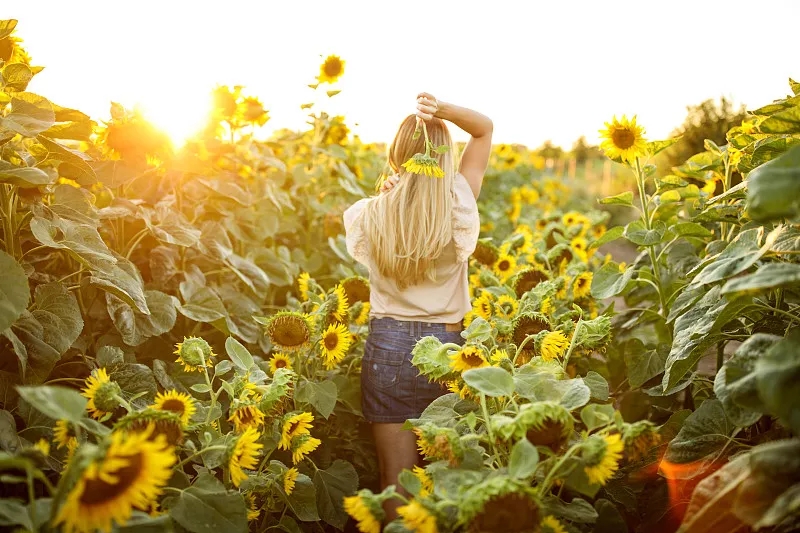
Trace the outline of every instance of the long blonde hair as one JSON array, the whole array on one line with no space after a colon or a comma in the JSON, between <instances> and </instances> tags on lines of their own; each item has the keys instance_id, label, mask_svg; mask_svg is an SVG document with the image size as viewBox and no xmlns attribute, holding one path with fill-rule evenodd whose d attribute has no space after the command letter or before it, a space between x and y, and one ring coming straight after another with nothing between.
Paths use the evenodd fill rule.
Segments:
<instances>
[{"instance_id":1,"label":"long blonde hair","mask_svg":"<svg viewBox=\"0 0 800 533\"><path fill-rule=\"evenodd\" d=\"M445 145L451 147L445 154L432 154L438 161L444 172L443 179L408 173L401 165L416 153L425 152L424 135L414 140L413 136L416 126L416 115L409 115L402 122L388 150L388 162L391 169L401 178L392 190L377 197L366 206L364 214L364 226L373 263L381 275L395 281L399 289L415 285L426 279L435 280L435 263L452 239L452 188L457 167L455 146L445 123L440 119L434 118L426 123L428 134L434 146Z\"/></svg>"}]
</instances>

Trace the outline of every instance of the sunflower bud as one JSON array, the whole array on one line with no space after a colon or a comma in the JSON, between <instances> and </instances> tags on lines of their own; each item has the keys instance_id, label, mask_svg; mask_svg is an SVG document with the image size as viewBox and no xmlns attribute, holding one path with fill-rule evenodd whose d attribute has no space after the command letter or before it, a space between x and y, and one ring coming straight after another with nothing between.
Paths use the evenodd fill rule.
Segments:
<instances>
[{"instance_id":1,"label":"sunflower bud","mask_svg":"<svg viewBox=\"0 0 800 533\"><path fill-rule=\"evenodd\" d=\"M94 404L99 411L112 412L120 406L119 397L121 393L121 388L115 381L108 381L100 385L94 395Z\"/></svg>"},{"instance_id":2,"label":"sunflower bud","mask_svg":"<svg viewBox=\"0 0 800 533\"><path fill-rule=\"evenodd\" d=\"M199 367L206 366L209 362L213 353L211 347L204 339L196 337L190 337L178 345L177 354L185 365L193 367Z\"/></svg>"}]
</instances>

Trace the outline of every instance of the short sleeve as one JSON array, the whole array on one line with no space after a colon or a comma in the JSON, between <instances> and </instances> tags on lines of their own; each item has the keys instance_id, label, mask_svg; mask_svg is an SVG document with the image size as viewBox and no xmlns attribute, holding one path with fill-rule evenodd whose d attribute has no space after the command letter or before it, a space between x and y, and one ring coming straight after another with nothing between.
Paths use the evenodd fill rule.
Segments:
<instances>
[{"instance_id":1,"label":"short sleeve","mask_svg":"<svg viewBox=\"0 0 800 533\"><path fill-rule=\"evenodd\" d=\"M458 261L466 261L475 249L480 231L480 222L477 203L470 186L465 177L458 172L455 177L453 189L453 205L452 228L457 257Z\"/></svg>"},{"instance_id":2,"label":"short sleeve","mask_svg":"<svg viewBox=\"0 0 800 533\"><path fill-rule=\"evenodd\" d=\"M346 247L349 254L358 262L368 266L369 254L369 249L365 234L363 230L363 210L372 198L365 198L356 202L346 210L343 214L346 242Z\"/></svg>"}]
</instances>

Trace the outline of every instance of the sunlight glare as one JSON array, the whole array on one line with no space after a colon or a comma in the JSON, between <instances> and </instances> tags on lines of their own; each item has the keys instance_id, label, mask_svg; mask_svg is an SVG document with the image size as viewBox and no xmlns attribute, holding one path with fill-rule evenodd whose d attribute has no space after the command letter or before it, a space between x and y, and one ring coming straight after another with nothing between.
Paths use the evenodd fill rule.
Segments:
<instances>
[{"instance_id":1,"label":"sunlight glare","mask_svg":"<svg viewBox=\"0 0 800 533\"><path fill-rule=\"evenodd\" d=\"M207 91L198 91L196 87L187 86L184 90L173 89L172 94L164 93L141 99L137 104L144 117L159 129L168 135L175 148L178 149L185 145L187 141L204 128L211 111L211 88Z\"/></svg>"}]
</instances>

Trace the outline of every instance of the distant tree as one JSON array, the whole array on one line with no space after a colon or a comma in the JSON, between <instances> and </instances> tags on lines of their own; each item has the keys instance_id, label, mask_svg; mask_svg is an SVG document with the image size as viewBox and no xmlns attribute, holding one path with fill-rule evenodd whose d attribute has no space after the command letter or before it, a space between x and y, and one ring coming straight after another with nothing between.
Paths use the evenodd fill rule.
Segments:
<instances>
[{"instance_id":1,"label":"distant tree","mask_svg":"<svg viewBox=\"0 0 800 533\"><path fill-rule=\"evenodd\" d=\"M670 167L680 165L694 154L704 151L704 139L710 139L720 146L727 144L726 133L732 127L740 124L746 115L744 104L738 110L734 109L733 103L723 96L718 103L711 99L706 100L698 105L687 106L688 114L682 125L672 132L671 137L682 135L682 139L665 152L665 157Z\"/></svg>"},{"instance_id":2,"label":"distant tree","mask_svg":"<svg viewBox=\"0 0 800 533\"><path fill-rule=\"evenodd\" d=\"M548 140L543 143L543 145L535 150L536 154L546 159L560 159L563 155L564 152L562 148L554 145L551 140Z\"/></svg>"},{"instance_id":3,"label":"distant tree","mask_svg":"<svg viewBox=\"0 0 800 533\"><path fill-rule=\"evenodd\" d=\"M589 159L593 159L601 157L602 153L598 147L589 145L584 135L582 136L574 142L571 150L569 153L578 163L582 163Z\"/></svg>"}]
</instances>

